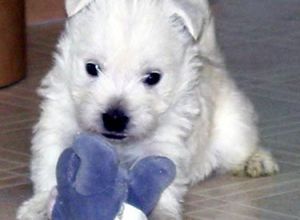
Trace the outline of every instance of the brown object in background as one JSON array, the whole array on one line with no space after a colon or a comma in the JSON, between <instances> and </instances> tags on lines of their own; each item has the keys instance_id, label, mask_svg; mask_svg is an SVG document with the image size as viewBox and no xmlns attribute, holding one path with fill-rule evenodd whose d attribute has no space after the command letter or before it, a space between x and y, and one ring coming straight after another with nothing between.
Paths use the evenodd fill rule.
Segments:
<instances>
[{"instance_id":1,"label":"brown object in background","mask_svg":"<svg viewBox=\"0 0 300 220\"><path fill-rule=\"evenodd\" d=\"M25 0L26 15L27 25L34 25L57 20L61 20L65 18L66 17L64 4L65 0Z\"/></svg>"},{"instance_id":2,"label":"brown object in background","mask_svg":"<svg viewBox=\"0 0 300 220\"><path fill-rule=\"evenodd\" d=\"M26 69L25 66L25 35L24 26L25 22L24 15L24 0L0 0L0 87L6 86L18 81L24 77Z\"/></svg>"}]
</instances>

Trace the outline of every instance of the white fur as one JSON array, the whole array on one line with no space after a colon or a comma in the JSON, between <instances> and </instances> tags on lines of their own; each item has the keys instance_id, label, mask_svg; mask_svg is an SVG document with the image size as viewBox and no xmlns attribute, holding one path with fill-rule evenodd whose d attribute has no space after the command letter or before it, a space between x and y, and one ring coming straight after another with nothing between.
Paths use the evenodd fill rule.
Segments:
<instances>
[{"instance_id":1,"label":"white fur","mask_svg":"<svg viewBox=\"0 0 300 220\"><path fill-rule=\"evenodd\" d=\"M129 166L137 160L148 155L163 155L172 159L177 164L177 177L173 184L165 191L151 217L156 220L181 219L181 202L189 184L202 180L217 168L228 170L243 169L249 159L258 149L258 136L255 123L256 117L252 106L226 73L221 56L215 42L214 25L206 0L84 0L79 9L73 0L68 0L67 5L70 15L78 12L67 21L66 29L60 39L55 57L55 65L43 81L39 91L43 98L41 119L35 128L35 133L32 143L31 177L34 184L34 196L22 206L18 213L18 220L45 220L45 208L47 204L47 195L55 184L55 166L60 153L72 143L74 137L78 132L87 131L101 135L103 129L100 115L114 102L120 102L125 105L131 117L126 140L113 142L117 147L122 163ZM141 82L148 68L157 68L163 72L162 82L150 89ZM85 72L85 63L89 61L97 62L103 66L103 71L99 77L93 78ZM268 154L268 173L278 169Z\"/></svg>"}]
</instances>

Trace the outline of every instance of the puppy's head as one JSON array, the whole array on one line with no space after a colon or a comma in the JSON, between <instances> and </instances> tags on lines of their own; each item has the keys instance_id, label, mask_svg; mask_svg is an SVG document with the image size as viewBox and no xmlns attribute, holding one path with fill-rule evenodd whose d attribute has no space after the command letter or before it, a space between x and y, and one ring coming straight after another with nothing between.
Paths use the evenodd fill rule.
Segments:
<instances>
[{"instance_id":1,"label":"puppy's head","mask_svg":"<svg viewBox=\"0 0 300 220\"><path fill-rule=\"evenodd\" d=\"M61 56L61 65L67 75L68 87L74 103L79 122L83 129L99 133L110 139L121 140L126 140L144 138L152 133L159 125L163 117L174 106L185 89L194 81L191 64L194 57L193 48L201 31L202 19L197 10L197 17L194 10L204 7L198 1L188 0L67 0L67 11L70 17L67 23L65 32L59 45Z\"/></svg>"}]
</instances>

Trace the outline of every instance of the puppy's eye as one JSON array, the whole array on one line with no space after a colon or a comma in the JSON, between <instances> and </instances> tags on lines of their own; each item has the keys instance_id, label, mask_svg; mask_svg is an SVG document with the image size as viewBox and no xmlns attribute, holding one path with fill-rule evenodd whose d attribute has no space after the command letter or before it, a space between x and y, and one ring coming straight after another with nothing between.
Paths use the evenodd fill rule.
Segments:
<instances>
[{"instance_id":1,"label":"puppy's eye","mask_svg":"<svg viewBox=\"0 0 300 220\"><path fill-rule=\"evenodd\" d=\"M147 73L145 77L143 82L147 85L150 86L154 86L160 82L161 78L161 73L157 72L153 72L155 71Z\"/></svg>"},{"instance_id":2,"label":"puppy's eye","mask_svg":"<svg viewBox=\"0 0 300 220\"><path fill-rule=\"evenodd\" d=\"M86 66L86 70L88 74L94 77L100 76L99 75L101 71L101 68L99 64L91 63L87 63Z\"/></svg>"}]
</instances>

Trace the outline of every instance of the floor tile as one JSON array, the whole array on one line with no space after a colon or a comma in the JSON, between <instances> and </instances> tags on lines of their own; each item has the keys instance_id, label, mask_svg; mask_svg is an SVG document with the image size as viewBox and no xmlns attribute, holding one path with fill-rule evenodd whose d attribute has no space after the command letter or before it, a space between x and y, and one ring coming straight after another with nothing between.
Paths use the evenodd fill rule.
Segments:
<instances>
[{"instance_id":1,"label":"floor tile","mask_svg":"<svg viewBox=\"0 0 300 220\"><path fill-rule=\"evenodd\" d=\"M217 208L218 210L222 210L223 212L250 217L255 217L256 219L263 220L298 220L298 218L294 216L288 215L290 214L287 215L281 212L269 210L261 208L261 206L257 207L253 207L248 205L242 205L235 203L228 203L228 204Z\"/></svg>"},{"instance_id":2,"label":"floor tile","mask_svg":"<svg viewBox=\"0 0 300 220\"><path fill-rule=\"evenodd\" d=\"M300 165L300 155L298 154L291 153L287 151L283 150L274 150L273 152L274 158L275 156L278 161L281 161L285 163L297 165Z\"/></svg>"},{"instance_id":3,"label":"floor tile","mask_svg":"<svg viewBox=\"0 0 300 220\"><path fill-rule=\"evenodd\" d=\"M30 145L32 134L32 130L31 128L29 129L25 129L3 134L0 133L0 148L11 150L23 153L29 153L30 151Z\"/></svg>"},{"instance_id":4,"label":"floor tile","mask_svg":"<svg viewBox=\"0 0 300 220\"><path fill-rule=\"evenodd\" d=\"M251 217L246 216L244 215L232 213L230 213L226 211L215 209L203 209L205 210L195 211L197 212L187 214L187 219L196 220L212 220L210 219L217 220L259 220L256 218L251 216Z\"/></svg>"},{"instance_id":5,"label":"floor tile","mask_svg":"<svg viewBox=\"0 0 300 220\"><path fill-rule=\"evenodd\" d=\"M0 189L0 215L1 219L6 220L15 220L16 212L16 211L18 207L24 200L29 198L31 193L32 193L30 188L32 188L27 184L23 184L18 186L6 188L4 189Z\"/></svg>"},{"instance_id":6,"label":"floor tile","mask_svg":"<svg viewBox=\"0 0 300 220\"><path fill-rule=\"evenodd\" d=\"M9 133L18 130L31 129L36 122L37 121L36 117L27 118L29 117L26 118L18 121L11 121L7 120L4 122L0 124L0 133Z\"/></svg>"},{"instance_id":7,"label":"floor tile","mask_svg":"<svg viewBox=\"0 0 300 220\"><path fill-rule=\"evenodd\" d=\"M0 180L11 178L13 176L15 176L13 174L7 171L0 170Z\"/></svg>"},{"instance_id":8,"label":"floor tile","mask_svg":"<svg viewBox=\"0 0 300 220\"><path fill-rule=\"evenodd\" d=\"M14 116L17 114L19 114L30 113L31 111L27 109L25 109L21 106L16 105L12 104L13 105L6 103L2 103L0 99L0 118L2 115L2 118Z\"/></svg>"},{"instance_id":9,"label":"floor tile","mask_svg":"<svg viewBox=\"0 0 300 220\"><path fill-rule=\"evenodd\" d=\"M263 97L266 97L271 98L275 100L279 100L285 102L295 103L295 105L299 105L300 101L300 95L297 93L289 91L288 88L286 88L280 84L276 83L277 84L265 84L262 86L258 86L248 91L248 92L259 95Z\"/></svg>"},{"instance_id":10,"label":"floor tile","mask_svg":"<svg viewBox=\"0 0 300 220\"><path fill-rule=\"evenodd\" d=\"M244 193L250 192L250 193L263 187L265 187L268 189L272 189L272 187L282 186L283 185L291 181L295 181L298 182L300 177L300 173L295 172L291 173L287 172L289 173L280 173L277 175L268 177L258 178L248 178L247 181L239 182L234 182L231 184L220 185L212 188L202 188L194 189L194 193L197 193L198 195L210 198L222 199L222 200L228 196L231 198L230 196L241 195ZM238 178L240 177L235 177Z\"/></svg>"},{"instance_id":11,"label":"floor tile","mask_svg":"<svg viewBox=\"0 0 300 220\"><path fill-rule=\"evenodd\" d=\"M36 101L31 101L27 99L26 101L26 99L15 96L11 96L10 94L1 93L0 96L0 103L2 104L14 106L22 108L24 110L34 110L38 108L38 102Z\"/></svg>"},{"instance_id":12,"label":"floor tile","mask_svg":"<svg viewBox=\"0 0 300 220\"><path fill-rule=\"evenodd\" d=\"M268 97L261 96L261 94L260 94L254 93L256 94L249 94L249 96L255 107L257 111L259 116L259 120L262 122L268 121L272 121L274 119L282 117L288 115L299 114L300 112L300 105L294 104L295 103L285 102L280 100L276 100L272 98Z\"/></svg>"},{"instance_id":13,"label":"floor tile","mask_svg":"<svg viewBox=\"0 0 300 220\"><path fill-rule=\"evenodd\" d=\"M29 174L30 172L29 165L27 164L16 168L10 169L8 172L14 175L19 176L27 177L31 176Z\"/></svg>"},{"instance_id":14,"label":"floor tile","mask_svg":"<svg viewBox=\"0 0 300 220\"><path fill-rule=\"evenodd\" d=\"M273 149L275 150L287 152L295 156L300 155L300 146L298 144L294 144L286 143L278 141L275 141L271 138L265 138L264 146L269 149Z\"/></svg>"},{"instance_id":15,"label":"floor tile","mask_svg":"<svg viewBox=\"0 0 300 220\"><path fill-rule=\"evenodd\" d=\"M281 194L286 193L294 192L300 190L300 179L297 179L293 180L289 180L285 182L275 184L271 184L267 186L257 185L257 188L246 191L240 192L235 192L235 191L230 194L229 194L222 196L217 196L217 198L223 200L223 201L234 202L239 204L243 203L244 204L251 204L253 200L257 200L274 196Z\"/></svg>"},{"instance_id":16,"label":"floor tile","mask_svg":"<svg viewBox=\"0 0 300 220\"><path fill-rule=\"evenodd\" d=\"M299 129L295 129L297 130L282 130L282 132L275 135L270 134L264 139L267 141L269 140L273 142L285 143L285 145L286 145L290 144L294 146L298 146L300 139L299 133Z\"/></svg>"},{"instance_id":17,"label":"floor tile","mask_svg":"<svg viewBox=\"0 0 300 220\"><path fill-rule=\"evenodd\" d=\"M20 166L24 165L24 164L13 161L11 161L5 160L1 158L0 161L0 171L5 171L16 168L20 167Z\"/></svg>"},{"instance_id":18,"label":"floor tile","mask_svg":"<svg viewBox=\"0 0 300 220\"><path fill-rule=\"evenodd\" d=\"M25 164L29 163L29 156L25 154L19 153L19 152L7 149L0 148L0 160L7 161L11 161L19 163Z\"/></svg>"},{"instance_id":19,"label":"floor tile","mask_svg":"<svg viewBox=\"0 0 300 220\"><path fill-rule=\"evenodd\" d=\"M15 187L16 186L20 185L29 184L30 182L28 178L27 177L19 176L12 176L12 177L4 179L1 179L0 182L0 190L7 188Z\"/></svg>"},{"instance_id":20,"label":"floor tile","mask_svg":"<svg viewBox=\"0 0 300 220\"><path fill-rule=\"evenodd\" d=\"M288 215L294 216L300 218L300 211L299 207L300 195L300 190L284 193L277 195L264 198L252 201L249 205L276 212L282 213Z\"/></svg>"}]
</instances>

